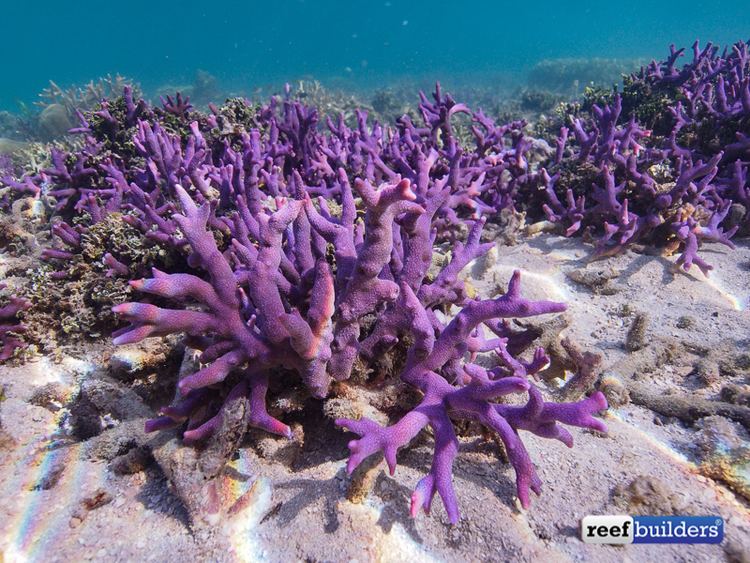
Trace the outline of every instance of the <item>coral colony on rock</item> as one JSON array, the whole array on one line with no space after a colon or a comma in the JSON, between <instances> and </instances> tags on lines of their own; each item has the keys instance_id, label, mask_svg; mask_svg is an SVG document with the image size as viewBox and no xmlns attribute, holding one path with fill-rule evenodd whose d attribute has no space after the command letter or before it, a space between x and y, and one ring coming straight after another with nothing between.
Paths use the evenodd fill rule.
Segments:
<instances>
[{"instance_id":1,"label":"coral colony on rock","mask_svg":"<svg viewBox=\"0 0 750 563\"><path fill-rule=\"evenodd\" d=\"M121 97L104 99L95 110L79 112L78 143L71 149L53 149L50 168L19 178L6 176L5 205L22 198L43 199L55 212L51 227L54 242L41 254L55 269L49 278L71 284L81 275L81 264L95 262L102 279L129 281L132 302L113 303L112 311L130 324L114 332L115 344L136 343L146 338L186 333L188 346L200 351L199 370L180 379L174 401L146 426L147 432L180 427L185 443L205 442L221 430L225 412L240 400L248 405L247 426L291 438L291 428L268 412L266 394L281 382L302 383L312 397L325 398L347 379L360 385L387 355L402 383L418 391L414 404L403 405L403 416L388 426L367 418L339 418L335 424L359 436L349 443L349 474L371 455L382 454L393 473L398 452L429 426L435 443L432 465L413 492L410 512L428 511L437 492L452 524L459 520L458 504L452 483L452 466L459 450L455 422L472 420L499 436L515 470L518 500L527 508L530 490L539 493L542 487L519 431L574 444L565 425L607 431L595 414L608 408L603 394L597 391L577 402L549 402L537 377L550 363L543 347L527 354L535 337L511 320L562 312L565 304L523 298L521 272L515 271L505 293L494 299L477 299L459 273L495 246L481 237L486 226L498 230L503 211L521 212L569 235L580 233L594 241L597 256L645 246L679 254L677 264L687 271L694 264L706 274L712 267L697 253L704 241L732 246L731 236L750 230L748 171L750 156L750 58L746 42L721 52L715 46L693 47L693 60L679 68L680 49L626 78L622 92L590 92L581 107L568 106L556 138L534 139L524 121L501 124L436 89L431 99L421 94L418 120L406 115L386 126L357 111L354 122L328 117L323 124L316 110L288 96L258 106L237 98L204 113L193 108L187 96L164 97L161 107L152 107L126 86ZM0 311L3 360L21 345L19 313L31 304L17 296ZM102 236L113 223L128 231L124 239ZM105 250L89 252L94 235ZM494 352L493 366L483 359Z\"/></svg>"},{"instance_id":2,"label":"coral colony on rock","mask_svg":"<svg viewBox=\"0 0 750 563\"><path fill-rule=\"evenodd\" d=\"M634 243L656 244L681 253L677 262L687 271L694 262L706 275L711 268L697 253L702 241L718 242L733 248L730 239L741 227L746 233L749 227L747 174L750 155L750 138L746 133L750 125L750 57L747 43L738 43L718 56L718 48L710 44L701 50L696 42L693 46L693 60L678 71L675 64L684 51L671 47L669 59L661 63L653 63L626 79L623 96L615 93L610 103L602 106L592 104L592 119L573 118L570 127L562 127L558 136L552 176L543 170L542 176L548 197L544 210L550 221L563 224L567 236L589 226L598 235L596 253L613 254ZM592 175L591 185L558 186L559 182L571 173L571 169ZM654 130L645 129L638 121L639 114ZM730 211L733 215L731 227L723 228ZM623 117L623 97L631 113ZM575 144L569 147L571 128ZM564 193L564 204L558 193Z\"/></svg>"},{"instance_id":3,"label":"coral colony on rock","mask_svg":"<svg viewBox=\"0 0 750 563\"><path fill-rule=\"evenodd\" d=\"M15 351L23 347L23 341L19 338L19 334L24 332L25 328L18 318L18 313L28 308L30 304L26 299L15 296L10 296L8 304L0 308L0 343L1 347L0 352L0 361L8 360L13 357ZM7 284L0 284L0 289L5 289Z\"/></svg>"}]
</instances>

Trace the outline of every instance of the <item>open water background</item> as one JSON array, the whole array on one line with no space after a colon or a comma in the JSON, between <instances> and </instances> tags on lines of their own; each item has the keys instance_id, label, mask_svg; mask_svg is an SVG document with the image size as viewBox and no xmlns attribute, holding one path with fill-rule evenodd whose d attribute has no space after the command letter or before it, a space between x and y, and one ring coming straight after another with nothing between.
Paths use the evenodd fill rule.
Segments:
<instances>
[{"instance_id":1,"label":"open water background","mask_svg":"<svg viewBox=\"0 0 750 563\"><path fill-rule=\"evenodd\" d=\"M537 1L527 2L496 0L454 2L415 0L289 0L277 2L249 0L148 2L141 0L110 2L39 0L33 3L7 0L0 6L3 52L0 109L17 110L19 101L31 103L51 78L62 86L81 84L108 73L119 73L139 81L147 91L191 83L198 68L215 75L223 88L247 91L304 78L317 78L325 84L372 89L400 79L491 81L498 83L522 79L525 70L541 59L566 57L663 58L670 43L688 47L694 39L725 44L750 38L750 9L747 2L660 1L598 2Z\"/></svg>"}]
</instances>

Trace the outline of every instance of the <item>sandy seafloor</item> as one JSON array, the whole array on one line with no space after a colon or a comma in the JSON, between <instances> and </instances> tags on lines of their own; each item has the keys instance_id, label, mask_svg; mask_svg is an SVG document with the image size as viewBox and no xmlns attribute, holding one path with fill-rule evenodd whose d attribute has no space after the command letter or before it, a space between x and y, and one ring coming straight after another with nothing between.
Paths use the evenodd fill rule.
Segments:
<instances>
[{"instance_id":1,"label":"sandy seafloor","mask_svg":"<svg viewBox=\"0 0 750 563\"><path fill-rule=\"evenodd\" d=\"M443 507L436 498L431 516L409 517L409 498L414 485L429 467L432 453L429 439L399 453L399 467L392 478L381 464L376 470L373 490L360 505L346 500L345 445L348 438L319 416L305 423L305 450L290 453L280 439L262 437L266 455L247 445L234 462L224 495L233 500L249 489L244 507L222 521L191 525L190 516L157 463L131 475L114 475L106 455L91 453L107 447L79 441L49 448L64 414L28 403L37 388L50 381L62 382L69 397L114 348L104 339L57 363L44 356L22 366L0 367L0 383L5 389L0 414L5 440L0 446L0 561L291 561L723 561L742 561L750 558L750 513L747 500L699 469L695 448L705 434L705 421L692 424L633 403L608 411L606 437L574 428L575 449L524 433L524 441L543 481L543 492L527 510L518 509L512 468L499 460L495 449L475 438L463 440L454 473L462 519L456 527L449 526ZM578 240L543 234L513 246L498 247L495 263L489 268L474 268L474 286L484 295L506 281L514 268L523 270L523 295L566 301L572 323L566 332L585 348L604 354L603 372L652 391L657 398L676 396L716 402L725 380L696 384L693 363L707 358L715 362L747 351L750 338L750 244L740 241L735 251L709 244L700 252L716 268L708 280L694 267L688 274L671 271L673 259L631 253L586 265L591 248ZM719 515L725 520L725 540L721 545L591 546L579 540L579 521L584 515L636 513ZM580 268L616 271L612 295L599 295L565 275ZM645 349L630 353L622 346L634 311L649 314ZM710 421L747 446L747 434L739 423L713 417ZM128 421L112 423L141 428L143 412L139 406ZM747 464L744 468L745 490L750 479ZM664 349L678 350L665 358Z\"/></svg>"}]
</instances>

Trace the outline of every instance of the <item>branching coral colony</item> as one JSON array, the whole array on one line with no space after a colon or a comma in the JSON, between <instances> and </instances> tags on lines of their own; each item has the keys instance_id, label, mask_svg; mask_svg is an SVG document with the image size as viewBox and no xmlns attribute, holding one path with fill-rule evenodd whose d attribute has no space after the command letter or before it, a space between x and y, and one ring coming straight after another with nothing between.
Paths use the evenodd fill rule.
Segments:
<instances>
[{"instance_id":1,"label":"branching coral colony","mask_svg":"<svg viewBox=\"0 0 750 563\"><path fill-rule=\"evenodd\" d=\"M504 207L527 177L526 144L518 124L500 126L436 91L433 102L422 99L423 126L402 119L395 130L367 124L366 114L359 114L356 128L328 120L328 133L319 132L315 111L289 99L255 109L236 103L231 109L232 119L242 112L244 122L229 120L227 106L207 116L191 111L188 100L166 100L162 110L135 100L128 89L121 99L103 102L100 110L83 118L84 147L72 154L53 153L53 169L13 184L17 192L54 195L61 220L51 228L61 244L44 252L45 259L59 264L58 277L69 275L64 265L78 254L91 229L116 213L155 244L188 254L189 272L167 273L154 269L152 278L130 281L134 289L176 302L177 308L163 308L147 302L119 304L113 310L132 324L115 333L115 344L133 343L150 336L186 333L192 346L201 350L202 369L180 380L176 401L146 426L149 431L185 425L185 442L208 439L222 424L222 405L244 395L250 402L249 425L288 437L291 429L266 411L268 383L283 368L297 373L313 397L326 397L332 381L348 380L357 361L368 363L402 343L408 347L400 379L421 391L422 401L393 426L383 427L370 420L339 420L337 424L361 435L350 444L349 472L368 456L382 451L392 471L397 452L429 424L436 439L433 467L415 490L412 509L427 508L439 492L452 523L459 518L450 469L459 447L451 419L473 419L500 435L517 475L518 496L525 507L541 485L517 432L525 430L572 445L572 437L559 423L605 430L592 414L607 408L600 392L577 403L549 404L528 377L543 369L548 359L540 348L528 363L510 354L530 344L504 320L563 311L563 303L526 301L520 294L520 274L515 272L506 294L494 300L470 299L458 273L493 245L480 242L485 212ZM450 121L460 111L474 123L475 149L461 148ZM109 252L102 258L110 276L133 277L139 266ZM450 246L450 258L438 274L428 278L437 239ZM479 353L495 350L501 364L489 370L468 360ZM525 405L502 404L496 399L512 393L528 393ZM459 311L452 319L442 314L453 306Z\"/></svg>"},{"instance_id":2,"label":"branching coral colony","mask_svg":"<svg viewBox=\"0 0 750 563\"><path fill-rule=\"evenodd\" d=\"M661 63L653 62L625 80L623 94L615 94L608 105L593 105L591 119L572 119L569 127L561 127L551 175L544 171L540 175L549 200L543 208L549 220L563 225L568 236L587 227L597 238L597 253L603 255L615 254L635 243L665 246L668 252L681 252L677 262L687 271L694 262L706 275L711 268L697 253L703 241L717 242L733 248L730 238L741 228L746 234L750 228L748 168L750 157L750 56L747 43L739 42L719 55L719 48L710 44L701 50L696 42L693 46L693 59L680 70L676 65L684 50L671 47L669 59ZM587 183L580 180L584 170L595 172ZM645 121L653 130L645 129L638 119ZM623 106L628 112L623 119Z\"/></svg>"},{"instance_id":3,"label":"branching coral colony","mask_svg":"<svg viewBox=\"0 0 750 563\"><path fill-rule=\"evenodd\" d=\"M136 99L130 90L81 117L82 144L74 152L53 151L51 168L31 177L5 180L15 196L52 200L58 217L52 228L57 244L42 255L59 269L51 275L61 281L75 274L68 264L82 256L101 223L120 219L141 236L136 248L152 246L181 259L143 279L153 253L134 253L130 243L96 254L107 277L131 280L134 290L154 296L154 302L123 303L113 309L131 324L115 333L116 344L133 343L150 336L186 333L191 346L200 350L202 369L180 380L175 401L146 426L149 431L181 426L186 443L209 439L221 427L223 407L242 397L250 404L248 424L287 437L291 429L267 411L268 386L282 374L295 373L313 397L326 397L333 381L347 381L357 369L374 367L383 354L399 354L400 380L418 390L421 401L393 425L385 427L369 419L336 421L360 437L350 442L349 472L370 456L381 452L393 472L397 453L428 425L435 440L433 464L412 495L412 513L429 508L435 494L440 494L451 522L459 519L451 468L459 446L452 420L472 419L501 437L516 474L519 500L527 507L530 489L539 493L540 482L518 433L522 429L572 445L572 436L561 424L605 431L593 414L608 407L601 392L574 403L547 403L532 378L549 363L542 348L524 360L519 354L532 344L528 333L515 330L510 319L561 312L564 304L522 298L520 273L515 272L506 293L497 299L474 300L458 274L492 246L481 241L483 227L504 209L515 208L548 219L563 226L568 235L585 230L599 237L598 252L609 255L635 243L660 245L682 253L678 261L686 270L693 262L706 272L711 267L696 255L702 240L726 243L738 227L747 226L748 90L748 47L743 42L718 57L714 48L695 49L693 62L677 71L679 51L630 78L623 93L562 128L553 159L538 170L529 164L532 140L524 134L523 121L501 125L436 90L432 100L421 96L421 124L404 115L392 128L369 122L364 112L358 112L353 128L341 118L319 126L317 111L287 97L259 107L234 99L206 114L194 110L186 97L166 98L158 108ZM639 123L637 96L658 106L647 129ZM720 139L684 133L722 125ZM478 353L494 352L498 366L487 368L477 362ZM525 405L500 399L508 394L526 394ZM449 259L433 261L433 253L449 248ZM732 213L736 225L724 227Z\"/></svg>"}]
</instances>

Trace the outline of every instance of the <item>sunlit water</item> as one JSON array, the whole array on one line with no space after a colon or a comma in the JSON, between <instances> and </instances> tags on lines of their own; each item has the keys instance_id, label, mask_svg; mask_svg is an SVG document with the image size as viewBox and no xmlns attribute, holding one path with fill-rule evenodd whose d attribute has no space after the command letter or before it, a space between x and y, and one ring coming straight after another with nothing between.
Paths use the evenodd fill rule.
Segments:
<instances>
[{"instance_id":1,"label":"sunlit water","mask_svg":"<svg viewBox=\"0 0 750 563\"><path fill-rule=\"evenodd\" d=\"M664 1L582 2L486 0L460 3L419 0L292 0L276 3L247 0L212 3L200 1L103 3L87 0L72 2L39 1L32 3L4 1L0 14L3 45L3 70L0 109L16 109L18 101L30 103L50 79L62 85L80 84L108 73L119 73L139 81L148 90L191 83L198 68L215 75L224 89L246 91L262 86L311 77L330 83L371 90L390 81L419 78L428 81L485 80L498 85L517 75L522 81L525 71L540 59L569 57L646 58L663 57L670 42L688 47L695 39L725 44L750 37L750 13L745 2Z\"/></svg>"}]
</instances>

